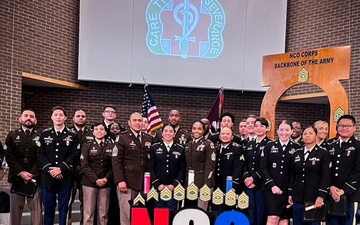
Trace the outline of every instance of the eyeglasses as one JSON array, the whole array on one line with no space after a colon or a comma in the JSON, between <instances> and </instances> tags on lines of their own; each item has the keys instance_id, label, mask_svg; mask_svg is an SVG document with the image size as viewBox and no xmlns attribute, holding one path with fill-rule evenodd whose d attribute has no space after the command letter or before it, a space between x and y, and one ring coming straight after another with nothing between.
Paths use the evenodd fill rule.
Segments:
<instances>
[{"instance_id":1,"label":"eyeglasses","mask_svg":"<svg viewBox=\"0 0 360 225\"><path fill-rule=\"evenodd\" d=\"M115 111L111 111L107 110L103 112L110 114L115 114Z\"/></svg>"},{"instance_id":2,"label":"eyeglasses","mask_svg":"<svg viewBox=\"0 0 360 225\"><path fill-rule=\"evenodd\" d=\"M354 126L356 125L350 124L345 124L347 125L340 124L336 126L339 128L350 128Z\"/></svg>"}]
</instances>

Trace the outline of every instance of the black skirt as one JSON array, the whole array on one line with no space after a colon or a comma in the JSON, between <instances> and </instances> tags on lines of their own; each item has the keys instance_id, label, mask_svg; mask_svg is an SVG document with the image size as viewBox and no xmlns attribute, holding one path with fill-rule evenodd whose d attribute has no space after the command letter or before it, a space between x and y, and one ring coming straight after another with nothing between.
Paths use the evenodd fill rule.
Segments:
<instances>
[{"instance_id":1,"label":"black skirt","mask_svg":"<svg viewBox=\"0 0 360 225\"><path fill-rule=\"evenodd\" d=\"M288 197L287 193L284 192L284 193L280 195L274 194L270 191L265 191L265 196L264 194L265 200L265 211L268 216L278 216L282 219L286 219L290 217L289 216L286 207L289 203L288 202Z\"/></svg>"}]
</instances>

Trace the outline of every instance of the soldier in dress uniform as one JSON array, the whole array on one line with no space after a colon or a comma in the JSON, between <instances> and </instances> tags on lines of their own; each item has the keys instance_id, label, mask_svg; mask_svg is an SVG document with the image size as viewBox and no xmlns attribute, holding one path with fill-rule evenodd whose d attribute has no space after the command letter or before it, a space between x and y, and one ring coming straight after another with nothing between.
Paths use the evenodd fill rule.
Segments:
<instances>
[{"instance_id":1,"label":"soldier in dress uniform","mask_svg":"<svg viewBox=\"0 0 360 225\"><path fill-rule=\"evenodd\" d=\"M9 175L8 180L11 185L16 185L17 182L31 182L31 180L39 181L39 171L37 165L37 147L36 143L39 139L40 133L33 127L36 125L37 121L34 111L30 110L24 110L19 118L19 120L21 127L8 133L5 140L6 148L6 157L9 168ZM31 211L31 223L34 225L39 225L43 224L42 213L42 208L39 189L37 190L33 198L26 197L15 193L11 193L10 225L17 225L21 224L21 219L24 206L26 201Z\"/></svg>"},{"instance_id":2,"label":"soldier in dress uniform","mask_svg":"<svg viewBox=\"0 0 360 225\"><path fill-rule=\"evenodd\" d=\"M204 118L203 118L200 120L205 126L204 134L203 135L206 140L210 138L210 136L214 135L213 134L212 129L212 125L210 121L208 120L210 119Z\"/></svg>"},{"instance_id":3,"label":"soldier in dress uniform","mask_svg":"<svg viewBox=\"0 0 360 225\"><path fill-rule=\"evenodd\" d=\"M184 147L189 140L190 142L191 137L190 133L186 130L180 127L181 117L180 112L177 110L174 109L169 112L168 123L174 127L175 127L175 132L174 142L183 146ZM155 137L154 138L153 143L161 142L162 138L162 134L161 130L155 133Z\"/></svg>"},{"instance_id":4,"label":"soldier in dress uniform","mask_svg":"<svg viewBox=\"0 0 360 225\"><path fill-rule=\"evenodd\" d=\"M213 135L209 138L215 145L216 149L217 148L219 147L221 143L220 134L222 129L226 127L232 129L233 125L235 121L235 117L233 114L226 112L227 113L223 113L220 117L220 132L217 133ZM241 138L235 135L232 135L233 138L232 141L240 145L240 146L242 145Z\"/></svg>"},{"instance_id":5,"label":"soldier in dress uniform","mask_svg":"<svg viewBox=\"0 0 360 225\"><path fill-rule=\"evenodd\" d=\"M358 203L360 200L360 141L353 136L356 129L356 123L355 118L351 115L342 115L337 122L337 129L339 137L336 141L329 145L328 150L331 156L331 161L332 165L331 170L331 177L330 192L331 196L335 201L339 201L341 196L345 195L347 198L347 213L346 217L329 216L328 221L330 225L340 224L345 225L356 224L356 216L358 209Z\"/></svg>"},{"instance_id":6,"label":"soldier in dress uniform","mask_svg":"<svg viewBox=\"0 0 360 225\"><path fill-rule=\"evenodd\" d=\"M116 110L115 106L109 105L105 105L107 106L104 106L102 115L104 119L103 118L103 122L105 125L107 133L107 137L105 138L110 138L110 125L115 122L117 116L116 114ZM125 131L125 128L119 124L121 133L122 132Z\"/></svg>"},{"instance_id":7,"label":"soldier in dress uniform","mask_svg":"<svg viewBox=\"0 0 360 225\"><path fill-rule=\"evenodd\" d=\"M267 131L269 126L268 121L264 118L257 118L255 122L255 128L256 140L252 140L247 143L244 149L245 161L244 172L243 176L246 187L246 193L249 197L249 220L251 225L260 225L265 224L264 201L263 193L264 189L263 185L263 181L260 170L260 158L263 153L265 146L271 139L266 136Z\"/></svg>"},{"instance_id":8,"label":"soldier in dress uniform","mask_svg":"<svg viewBox=\"0 0 360 225\"><path fill-rule=\"evenodd\" d=\"M87 117L85 112L82 110L76 110L73 116L73 125L68 128L78 135L78 139L81 146L85 143L88 142L93 142L94 138L91 129L86 126L87 121ZM82 175L82 171L80 163L80 154L78 160L75 165L74 163L75 180L72 192L70 203L69 205L68 220L67 224L70 225L72 224L72 205L75 200L77 191L78 189L78 196L80 203L80 225L84 224L83 223L83 194L81 184Z\"/></svg>"},{"instance_id":9,"label":"soldier in dress uniform","mask_svg":"<svg viewBox=\"0 0 360 225\"><path fill-rule=\"evenodd\" d=\"M143 132L148 133L147 130L149 126L149 121L147 117L143 117L143 125L142 130Z\"/></svg>"},{"instance_id":10,"label":"soldier in dress uniform","mask_svg":"<svg viewBox=\"0 0 360 225\"><path fill-rule=\"evenodd\" d=\"M301 133L302 135L303 129L301 124L302 123L298 122L295 121L291 123L292 129L293 133L292 131L291 139L292 141L299 144L299 145L303 145L304 143L302 139Z\"/></svg>"},{"instance_id":11,"label":"soldier in dress uniform","mask_svg":"<svg viewBox=\"0 0 360 225\"><path fill-rule=\"evenodd\" d=\"M329 127L327 122L325 121L319 120L314 123L314 126L317 130L317 135L316 142L318 146L326 150L327 150L328 146L327 137L328 139L328 127Z\"/></svg>"},{"instance_id":12,"label":"soldier in dress uniform","mask_svg":"<svg viewBox=\"0 0 360 225\"><path fill-rule=\"evenodd\" d=\"M264 194L267 214L267 224L271 225L274 224L289 224L285 213L286 211L286 206L288 203L288 185L291 173L291 164L292 156L296 149L300 148L300 146L289 139L292 133L290 122L284 121L279 126L277 132L279 140L268 142L265 146L263 153L260 160L261 175L263 179L266 190Z\"/></svg>"},{"instance_id":13,"label":"soldier in dress uniform","mask_svg":"<svg viewBox=\"0 0 360 225\"><path fill-rule=\"evenodd\" d=\"M184 182L186 170L186 162L184 149L181 144L174 143L173 139L175 136L175 131L174 127L169 124L163 127L162 130L163 141L153 144L150 150L150 155L148 165L148 171L150 172L152 184L157 190L162 191L166 187L168 187L170 191L173 191L175 187L179 184L184 185ZM164 201L160 199L154 203L156 207L166 207L172 210L177 210L177 202L174 198L168 201Z\"/></svg>"},{"instance_id":14,"label":"soldier in dress uniform","mask_svg":"<svg viewBox=\"0 0 360 225\"><path fill-rule=\"evenodd\" d=\"M121 132L121 128L119 124L115 122L110 125L110 134L111 140L114 144L115 143L119 141L119 137Z\"/></svg>"},{"instance_id":15,"label":"soldier in dress uniform","mask_svg":"<svg viewBox=\"0 0 360 225\"><path fill-rule=\"evenodd\" d=\"M228 127L223 127L220 132L220 139L221 143L216 149L216 160L214 180L215 180L215 189L219 187L222 192L226 193L227 177L230 176L232 177L232 188L238 191L240 186L243 191L243 182L242 178L244 162L244 156L239 144L233 142L233 134L232 130ZM224 206L216 207L212 206L212 210L220 210L224 208Z\"/></svg>"},{"instance_id":16,"label":"soldier in dress uniform","mask_svg":"<svg viewBox=\"0 0 360 225\"><path fill-rule=\"evenodd\" d=\"M83 174L81 182L84 195L84 225L93 225L94 223L94 216L96 209L98 213L97 220L99 220L95 224L102 225L106 225L108 222L108 212L109 208L111 187L113 174L112 173L112 168L111 164L112 158L112 152L115 145L111 142L105 139L106 133L105 125L102 123L93 124L93 136L96 138L91 142L84 143L81 150L81 165L83 170Z\"/></svg>"},{"instance_id":17,"label":"soldier in dress uniform","mask_svg":"<svg viewBox=\"0 0 360 225\"><path fill-rule=\"evenodd\" d=\"M243 141L247 139L248 139L249 133L246 122L246 119L243 119L239 124L239 136L241 139L241 141Z\"/></svg>"},{"instance_id":18,"label":"soldier in dress uniform","mask_svg":"<svg viewBox=\"0 0 360 225\"><path fill-rule=\"evenodd\" d=\"M315 127L307 127L302 134L302 140L305 142L303 147L295 151L292 161L294 166L292 172L288 190L289 196L289 203L293 205L294 225L299 225L303 224L303 215L305 208L304 202L313 202L316 208L321 208L324 204L324 200L327 196L330 183L330 154L324 149L319 147L316 142L317 131ZM320 221L316 221L306 224L316 225L320 225Z\"/></svg>"},{"instance_id":19,"label":"soldier in dress uniform","mask_svg":"<svg viewBox=\"0 0 360 225\"><path fill-rule=\"evenodd\" d=\"M144 132L141 132L142 126L142 117L140 113L136 112L131 115L128 124L130 129L120 134L119 140L116 144L118 151L113 151L113 155L112 162L114 178L118 188L117 191L120 210L120 219L121 225L130 225L130 206L128 201L133 199L142 190L144 173L147 169L148 157L148 153L152 144L152 137Z\"/></svg>"},{"instance_id":20,"label":"soldier in dress uniform","mask_svg":"<svg viewBox=\"0 0 360 225\"><path fill-rule=\"evenodd\" d=\"M246 120L246 124L248 131L248 139L247 141L251 140L255 140L256 139L255 126L255 122L257 118L256 116L251 114L251 115L248 116Z\"/></svg>"},{"instance_id":21,"label":"soldier in dress uniform","mask_svg":"<svg viewBox=\"0 0 360 225\"><path fill-rule=\"evenodd\" d=\"M58 197L59 221L60 225L67 225L68 204L70 200L74 179L74 163L78 160L80 147L78 140L77 134L65 126L66 116L66 112L64 108L60 106L55 106L52 110L51 118L53 122L54 126L43 131L38 142L38 150L37 154L38 162L41 172L40 184L41 190L41 196L44 207L44 225L50 225L54 224L55 211L56 205L56 197Z\"/></svg>"},{"instance_id":22,"label":"soldier in dress uniform","mask_svg":"<svg viewBox=\"0 0 360 225\"><path fill-rule=\"evenodd\" d=\"M216 157L214 144L203 136L205 128L205 124L200 121L195 121L192 126L192 140L187 143L185 147L185 153L187 164L186 170L188 175L189 170L194 170L194 182L196 186L200 189L206 184L211 189L214 185L214 179L215 161ZM205 202L198 199L197 205L206 211L208 206L208 202ZM187 185L187 182L184 183Z\"/></svg>"}]
</instances>

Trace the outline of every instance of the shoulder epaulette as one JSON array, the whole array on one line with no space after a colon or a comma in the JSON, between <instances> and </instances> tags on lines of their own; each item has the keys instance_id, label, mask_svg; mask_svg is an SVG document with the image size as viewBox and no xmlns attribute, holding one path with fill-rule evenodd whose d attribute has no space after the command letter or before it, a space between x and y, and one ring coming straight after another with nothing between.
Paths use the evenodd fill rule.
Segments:
<instances>
[{"instance_id":1,"label":"shoulder epaulette","mask_svg":"<svg viewBox=\"0 0 360 225\"><path fill-rule=\"evenodd\" d=\"M66 129L70 132L74 134L76 134L77 133L74 128L70 128L66 127L64 128Z\"/></svg>"},{"instance_id":2,"label":"shoulder epaulette","mask_svg":"<svg viewBox=\"0 0 360 225\"><path fill-rule=\"evenodd\" d=\"M49 131L53 128L51 127L49 128L47 128L42 131L44 132Z\"/></svg>"},{"instance_id":3,"label":"shoulder epaulette","mask_svg":"<svg viewBox=\"0 0 360 225\"><path fill-rule=\"evenodd\" d=\"M232 142L232 146L239 147L241 146L237 143L235 142L234 142Z\"/></svg>"}]
</instances>

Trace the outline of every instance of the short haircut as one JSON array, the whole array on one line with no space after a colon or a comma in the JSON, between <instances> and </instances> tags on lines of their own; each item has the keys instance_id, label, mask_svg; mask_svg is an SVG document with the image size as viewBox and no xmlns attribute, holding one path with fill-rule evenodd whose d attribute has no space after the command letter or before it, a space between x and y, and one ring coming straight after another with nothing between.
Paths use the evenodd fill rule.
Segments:
<instances>
[{"instance_id":1,"label":"short haircut","mask_svg":"<svg viewBox=\"0 0 360 225\"><path fill-rule=\"evenodd\" d=\"M100 122L93 124L91 128L93 130L95 129L93 128L100 126L100 125L104 127L105 131L106 129L106 127L104 123Z\"/></svg>"},{"instance_id":2,"label":"short haircut","mask_svg":"<svg viewBox=\"0 0 360 225\"><path fill-rule=\"evenodd\" d=\"M86 112L84 110L80 109L79 109L75 111L74 110L73 117L74 117L77 112L81 112L80 111L85 113L86 116Z\"/></svg>"},{"instance_id":3,"label":"short haircut","mask_svg":"<svg viewBox=\"0 0 360 225\"><path fill-rule=\"evenodd\" d=\"M338 118L337 124L339 124L340 120L344 119L348 119L352 121L355 126L356 122L356 121L354 116L347 114L342 115L339 119Z\"/></svg>"},{"instance_id":4,"label":"short haircut","mask_svg":"<svg viewBox=\"0 0 360 225\"><path fill-rule=\"evenodd\" d=\"M224 113L220 116L220 120L219 121L221 122L223 118L227 116L231 118L233 124L234 122L235 124L235 117L232 113L226 112Z\"/></svg>"},{"instance_id":5,"label":"short haircut","mask_svg":"<svg viewBox=\"0 0 360 225\"><path fill-rule=\"evenodd\" d=\"M114 109L115 112L116 110L115 106L111 105L106 105L103 107L103 111L107 110L106 109L106 108L110 108Z\"/></svg>"},{"instance_id":6,"label":"short haircut","mask_svg":"<svg viewBox=\"0 0 360 225\"><path fill-rule=\"evenodd\" d=\"M67 116L66 111L62 106L56 106L52 108L52 113L56 110L61 110L66 117L66 114Z\"/></svg>"},{"instance_id":7,"label":"short haircut","mask_svg":"<svg viewBox=\"0 0 360 225\"><path fill-rule=\"evenodd\" d=\"M21 113L22 115L24 112L25 111L30 111L34 113L35 114L36 114L34 110L30 108L26 108L22 110Z\"/></svg>"}]
</instances>

